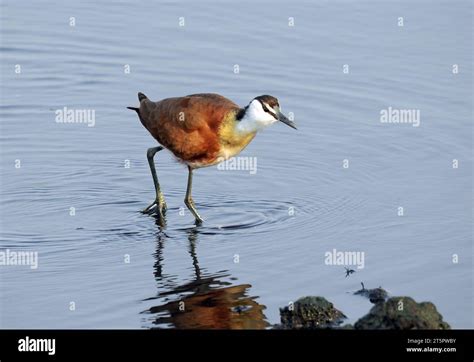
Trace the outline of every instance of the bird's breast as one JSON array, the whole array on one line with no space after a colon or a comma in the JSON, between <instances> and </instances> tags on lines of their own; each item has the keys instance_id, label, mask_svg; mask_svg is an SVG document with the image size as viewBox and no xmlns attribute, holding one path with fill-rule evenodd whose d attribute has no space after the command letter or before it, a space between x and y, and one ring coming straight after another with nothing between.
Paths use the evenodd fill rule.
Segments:
<instances>
[{"instance_id":1,"label":"bird's breast","mask_svg":"<svg viewBox=\"0 0 474 362\"><path fill-rule=\"evenodd\" d=\"M225 118L221 124L217 135L218 149L217 153L213 153L204 159L194 160L186 162L189 165L194 168L199 168L213 166L231 158L239 154L251 141L255 136L257 132L239 132L236 127L238 121L231 115Z\"/></svg>"},{"instance_id":2,"label":"bird's breast","mask_svg":"<svg viewBox=\"0 0 474 362\"><path fill-rule=\"evenodd\" d=\"M240 153L251 141L255 136L257 132L239 132L237 126L239 121L235 119L235 114L231 114L228 118L224 120L219 130L218 137L220 146L220 150L219 154L221 161L226 160Z\"/></svg>"}]
</instances>

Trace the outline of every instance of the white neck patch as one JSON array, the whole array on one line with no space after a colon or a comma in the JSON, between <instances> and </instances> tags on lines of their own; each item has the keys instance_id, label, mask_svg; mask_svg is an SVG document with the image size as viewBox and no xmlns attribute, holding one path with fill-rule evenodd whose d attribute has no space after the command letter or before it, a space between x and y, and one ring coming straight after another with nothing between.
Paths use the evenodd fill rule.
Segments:
<instances>
[{"instance_id":1,"label":"white neck patch","mask_svg":"<svg viewBox=\"0 0 474 362\"><path fill-rule=\"evenodd\" d=\"M254 99L249 105L242 119L237 123L236 128L238 132L246 133L257 132L270 125L277 121L272 115L264 110L262 105L259 101ZM266 103L266 107L272 112L276 114L274 110Z\"/></svg>"}]
</instances>

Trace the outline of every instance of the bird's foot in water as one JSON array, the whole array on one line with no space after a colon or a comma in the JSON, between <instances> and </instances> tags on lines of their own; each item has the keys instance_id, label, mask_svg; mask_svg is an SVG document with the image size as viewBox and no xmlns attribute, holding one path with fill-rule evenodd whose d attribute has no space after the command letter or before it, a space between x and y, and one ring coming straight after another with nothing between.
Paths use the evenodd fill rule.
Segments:
<instances>
[{"instance_id":1,"label":"bird's foot in water","mask_svg":"<svg viewBox=\"0 0 474 362\"><path fill-rule=\"evenodd\" d=\"M195 226L201 226L204 220L199 216L198 215L195 219Z\"/></svg>"},{"instance_id":2,"label":"bird's foot in water","mask_svg":"<svg viewBox=\"0 0 474 362\"><path fill-rule=\"evenodd\" d=\"M143 210L142 209L142 213L147 214L155 214L161 218L162 219L164 219L164 214L166 213L167 207L166 203L163 198L162 200L159 199L155 199L155 201L148 206Z\"/></svg>"},{"instance_id":3,"label":"bird's foot in water","mask_svg":"<svg viewBox=\"0 0 474 362\"><path fill-rule=\"evenodd\" d=\"M197 226L201 226L204 220L201 217L197 211L193 200L192 197L187 197L185 200L185 204L188 208L195 218L195 225Z\"/></svg>"}]
</instances>

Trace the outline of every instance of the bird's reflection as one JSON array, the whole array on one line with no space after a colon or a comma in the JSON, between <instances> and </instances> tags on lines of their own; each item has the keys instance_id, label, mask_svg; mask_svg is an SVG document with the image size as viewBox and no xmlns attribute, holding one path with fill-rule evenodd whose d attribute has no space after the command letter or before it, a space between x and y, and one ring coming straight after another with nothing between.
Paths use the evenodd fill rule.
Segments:
<instances>
[{"instance_id":1,"label":"bird's reflection","mask_svg":"<svg viewBox=\"0 0 474 362\"><path fill-rule=\"evenodd\" d=\"M159 286L159 293L156 299L165 300L164 304L153 306L142 313L153 314L152 323L156 328L169 327L184 329L263 329L269 325L263 312L265 306L257 303L256 298L249 296L251 285L247 284L232 285L229 281L229 275L227 271L221 271L211 275L200 267L196 251L199 234L199 227L186 230L188 242L188 251L191 257L194 271L194 275L188 282L178 285L174 282L178 277L171 275L167 275L163 273L164 260L163 251L167 237L165 233L161 232L158 237L157 244L157 250L155 254L154 274Z\"/></svg>"}]
</instances>

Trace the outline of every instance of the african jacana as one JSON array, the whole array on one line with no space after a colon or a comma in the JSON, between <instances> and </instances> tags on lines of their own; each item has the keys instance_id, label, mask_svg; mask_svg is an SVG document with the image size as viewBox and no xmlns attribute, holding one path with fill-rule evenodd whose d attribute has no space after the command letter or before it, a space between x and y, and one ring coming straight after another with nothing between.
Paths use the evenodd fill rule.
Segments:
<instances>
[{"instance_id":1,"label":"african jacana","mask_svg":"<svg viewBox=\"0 0 474 362\"><path fill-rule=\"evenodd\" d=\"M151 101L142 93L138 93L140 108L126 107L136 111L142 124L158 142L161 146L149 148L147 152L147 156L153 179L156 193L155 201L142 211L146 213L153 213L155 210L163 221L166 204L158 180L154 163L154 155L159 151L165 148L171 151L177 159L187 165L189 171L185 203L195 218L197 226L203 222L196 209L191 194L193 169L215 165L236 155L244 149L255 136L258 131L278 121L282 122L295 129L295 124L281 113L278 101L275 97L264 95L256 97L245 107L241 108L233 102L226 98L217 94L194 94L183 97L169 98L155 102Z\"/></svg>"}]
</instances>

